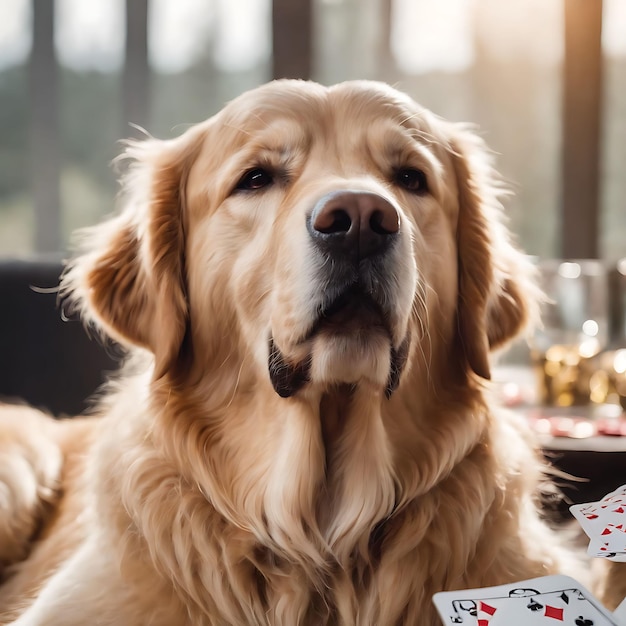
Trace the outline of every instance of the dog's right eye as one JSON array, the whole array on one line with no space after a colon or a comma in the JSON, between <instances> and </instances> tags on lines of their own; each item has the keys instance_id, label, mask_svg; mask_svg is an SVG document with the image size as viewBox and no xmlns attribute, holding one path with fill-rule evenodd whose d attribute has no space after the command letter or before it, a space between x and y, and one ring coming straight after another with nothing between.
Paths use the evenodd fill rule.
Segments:
<instances>
[{"instance_id":1,"label":"dog's right eye","mask_svg":"<svg viewBox=\"0 0 626 626\"><path fill-rule=\"evenodd\" d=\"M271 173L262 168L254 168L245 173L236 185L236 189L250 191L259 190L272 184L274 179Z\"/></svg>"},{"instance_id":2,"label":"dog's right eye","mask_svg":"<svg viewBox=\"0 0 626 626\"><path fill-rule=\"evenodd\" d=\"M401 168L396 172L395 179L397 184L409 191L416 193L422 193L427 191L427 184L426 175L420 170L409 168Z\"/></svg>"}]
</instances>

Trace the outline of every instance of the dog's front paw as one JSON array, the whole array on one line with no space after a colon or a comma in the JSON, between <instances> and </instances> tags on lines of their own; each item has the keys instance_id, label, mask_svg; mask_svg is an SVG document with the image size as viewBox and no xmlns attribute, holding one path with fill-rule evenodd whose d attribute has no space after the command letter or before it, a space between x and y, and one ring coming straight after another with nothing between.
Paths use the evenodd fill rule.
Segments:
<instances>
[{"instance_id":1,"label":"dog's front paw","mask_svg":"<svg viewBox=\"0 0 626 626\"><path fill-rule=\"evenodd\" d=\"M25 558L30 549L30 543L37 530L45 512L46 504L54 500L62 464L62 453L51 435L52 425L50 418L31 408L24 406L0 405L0 575L6 566Z\"/></svg>"}]
</instances>

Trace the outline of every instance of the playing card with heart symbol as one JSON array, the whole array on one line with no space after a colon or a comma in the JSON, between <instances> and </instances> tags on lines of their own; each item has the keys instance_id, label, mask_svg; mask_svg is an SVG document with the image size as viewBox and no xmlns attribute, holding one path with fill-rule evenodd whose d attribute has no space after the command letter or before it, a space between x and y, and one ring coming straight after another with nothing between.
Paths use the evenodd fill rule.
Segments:
<instances>
[{"instance_id":1,"label":"playing card with heart symbol","mask_svg":"<svg viewBox=\"0 0 626 626\"><path fill-rule=\"evenodd\" d=\"M608 544L608 542L603 542L592 539L589 544L587 551L587 554L592 557L602 558L617 562L626 562L626 551L613 551Z\"/></svg>"},{"instance_id":2,"label":"playing card with heart symbol","mask_svg":"<svg viewBox=\"0 0 626 626\"><path fill-rule=\"evenodd\" d=\"M595 502L573 505L570 510L592 542L587 552L596 556L603 556L626 551L626 485L608 494L599 501Z\"/></svg>"}]
</instances>

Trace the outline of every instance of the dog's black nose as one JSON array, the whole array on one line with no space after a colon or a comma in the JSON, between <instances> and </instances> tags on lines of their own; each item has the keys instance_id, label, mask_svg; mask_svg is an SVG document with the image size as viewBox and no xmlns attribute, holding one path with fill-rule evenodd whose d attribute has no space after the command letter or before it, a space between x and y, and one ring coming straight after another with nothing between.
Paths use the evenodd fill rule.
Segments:
<instances>
[{"instance_id":1,"label":"dog's black nose","mask_svg":"<svg viewBox=\"0 0 626 626\"><path fill-rule=\"evenodd\" d=\"M330 193L322 198L316 205L307 223L309 233L316 244L330 255L345 255L361 259L384 252L398 234L400 226L398 212L388 200L375 193L343 190Z\"/></svg>"}]
</instances>

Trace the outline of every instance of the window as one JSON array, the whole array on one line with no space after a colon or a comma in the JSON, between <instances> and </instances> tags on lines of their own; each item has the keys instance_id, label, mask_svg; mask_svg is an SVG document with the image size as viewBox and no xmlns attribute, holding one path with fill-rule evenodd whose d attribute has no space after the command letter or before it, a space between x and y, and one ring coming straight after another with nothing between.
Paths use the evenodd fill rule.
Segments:
<instances>
[{"instance_id":1,"label":"window","mask_svg":"<svg viewBox=\"0 0 626 626\"><path fill-rule=\"evenodd\" d=\"M2 255L64 251L73 229L93 222L113 209L117 183L109 164L120 149L118 139L142 133L127 123L135 122L159 138L177 135L188 125L207 118L238 93L271 79L272 68L301 67L301 73L326 84L350 78L373 78L393 83L447 119L473 122L497 156L496 163L515 195L506 203L511 225L527 252L544 257L561 256L564 239L576 234L590 238L583 223L563 215L564 179L563 131L566 57L565 12L583 4L566 0L265 0L65 0L0 0L0 137L0 251ZM604 0L602 43L603 77L599 207L599 248L599 255L612 261L626 255L626 8L621 0ZM58 65L45 53L45 41L53 42ZM43 63L43 79L37 77L37 62ZM294 53L294 42L304 44Z\"/></svg>"},{"instance_id":2,"label":"window","mask_svg":"<svg viewBox=\"0 0 626 626\"><path fill-rule=\"evenodd\" d=\"M603 149L601 156L601 251L604 258L615 260L626 256L626 4L621 0L604 0L603 31L602 43L604 62L604 111L602 131Z\"/></svg>"}]
</instances>

